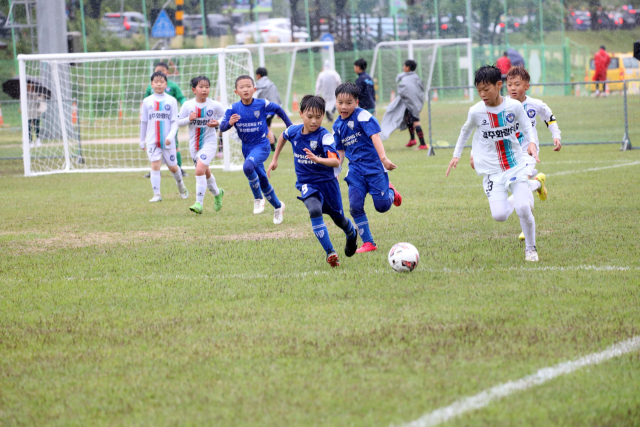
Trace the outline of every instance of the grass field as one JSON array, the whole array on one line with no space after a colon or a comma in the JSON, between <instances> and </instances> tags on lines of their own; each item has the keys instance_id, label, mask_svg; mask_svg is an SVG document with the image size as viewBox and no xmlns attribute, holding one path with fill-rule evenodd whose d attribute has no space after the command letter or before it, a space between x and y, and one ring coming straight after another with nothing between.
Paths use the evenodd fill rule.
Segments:
<instances>
[{"instance_id":1,"label":"grass field","mask_svg":"<svg viewBox=\"0 0 640 427\"><path fill-rule=\"evenodd\" d=\"M287 149L271 182L287 205L284 224L273 226L270 209L254 217L250 190L242 173L215 173L220 186L226 189L223 211L214 212L212 195L206 195L204 215L196 216L187 209L194 199L181 200L168 172L163 172L163 203L150 204L151 186L139 173L56 175L23 179L20 161L3 161L0 173L0 426L214 425L221 426L396 426L493 386L593 352L640 334L640 282L638 173L640 169L640 151L621 152L614 146L566 146L559 154L544 146L539 169L548 174L549 199L535 206L540 263L526 265L515 214L505 223L493 222L480 180L464 161L449 179L443 176L452 150L440 149L435 157L403 148L406 132L387 142L387 154L399 167L390 177L405 198L402 206L384 214L375 214L369 199L367 208L379 251L341 259L342 266L331 270L311 230L308 215L295 190L291 151ZM640 354L636 351L516 394L449 422L457 426L637 426L640 419ZM421 263L412 274L394 274L387 262L387 250L398 241L411 241L421 252ZM332 240L341 255L345 237L330 223ZM193 193L196 180L191 176L185 180Z\"/></svg>"}]
</instances>

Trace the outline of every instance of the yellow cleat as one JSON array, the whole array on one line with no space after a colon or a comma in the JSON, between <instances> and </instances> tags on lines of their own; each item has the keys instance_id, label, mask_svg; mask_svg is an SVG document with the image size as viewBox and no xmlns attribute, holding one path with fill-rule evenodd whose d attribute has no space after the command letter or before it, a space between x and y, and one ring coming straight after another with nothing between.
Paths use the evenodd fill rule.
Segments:
<instances>
[{"instance_id":1,"label":"yellow cleat","mask_svg":"<svg viewBox=\"0 0 640 427\"><path fill-rule=\"evenodd\" d=\"M545 186L546 176L546 175L542 173L538 173L534 179L539 181L541 185L541 187L540 188L536 190L541 201L545 201L547 198L547 190Z\"/></svg>"},{"instance_id":2,"label":"yellow cleat","mask_svg":"<svg viewBox=\"0 0 640 427\"><path fill-rule=\"evenodd\" d=\"M525 241L525 237L524 232L520 232L522 233L518 236L519 241Z\"/></svg>"}]
</instances>

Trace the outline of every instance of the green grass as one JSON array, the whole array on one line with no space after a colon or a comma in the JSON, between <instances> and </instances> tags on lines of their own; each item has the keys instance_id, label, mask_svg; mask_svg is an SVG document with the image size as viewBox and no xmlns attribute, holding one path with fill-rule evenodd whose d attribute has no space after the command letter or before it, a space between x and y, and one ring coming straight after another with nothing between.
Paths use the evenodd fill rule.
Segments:
<instances>
[{"instance_id":1,"label":"green grass","mask_svg":"<svg viewBox=\"0 0 640 427\"><path fill-rule=\"evenodd\" d=\"M291 151L287 148L271 181L287 207L284 224L273 226L269 207L262 216L253 216L251 195L244 174L216 172L217 181L226 191L223 210L214 212L212 195L206 195L203 215L197 216L187 210L194 200L181 200L169 174L163 171L163 203L150 204L151 188L140 174L72 174L23 179L19 162L3 162L0 171L0 219L0 425L61 425L380 426L405 422L499 383L514 380L551 365L597 351L640 333L640 265L638 247L640 201L636 195L638 165L584 171L640 161L640 151L620 152L613 146L566 146L559 154L544 146L539 169L548 174L549 200L535 205L540 263L526 265L515 214L505 223L493 222L478 176L464 162L448 179L444 175L452 150L438 150L435 157L402 148L408 134L397 134L386 144L389 156L399 167L390 177L405 198L402 206L380 215L367 203L372 230L380 250L346 259L342 254L344 236L331 224L330 235L341 255L341 267L331 270L311 230L307 212L295 192ZM640 405L638 352L588 368L502 400L453 421L449 425L529 425L534 426L637 425ZM394 274L387 263L387 250L400 240L414 243L422 253L419 267L411 274ZM196 183L192 175L185 181L192 192ZM340 182L346 207L346 185Z\"/></svg>"}]
</instances>

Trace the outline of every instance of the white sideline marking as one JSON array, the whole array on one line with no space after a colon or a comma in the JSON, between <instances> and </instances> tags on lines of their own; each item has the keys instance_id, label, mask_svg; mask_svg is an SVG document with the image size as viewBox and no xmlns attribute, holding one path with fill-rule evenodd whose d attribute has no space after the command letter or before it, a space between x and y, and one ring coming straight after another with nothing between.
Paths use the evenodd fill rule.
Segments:
<instances>
[{"instance_id":1,"label":"white sideline marking","mask_svg":"<svg viewBox=\"0 0 640 427\"><path fill-rule=\"evenodd\" d=\"M568 374L587 366L599 364L611 359L640 349L640 334L628 340L620 342L611 346L602 352L590 354L574 361L566 362L550 367L540 369L536 373L522 378L516 381L510 381L485 390L474 396L461 399L446 407L438 409L418 419L403 425L403 427L428 427L435 426L467 412L485 407L493 401L544 383L562 375Z\"/></svg>"},{"instance_id":2,"label":"white sideline marking","mask_svg":"<svg viewBox=\"0 0 640 427\"><path fill-rule=\"evenodd\" d=\"M639 165L640 161L636 161L634 162L628 162L615 165L599 167L580 170L568 171L558 172L551 174L547 174L547 176L551 176L566 175L576 173L589 172L594 171L598 171L607 169L623 167L628 166Z\"/></svg>"}]
</instances>

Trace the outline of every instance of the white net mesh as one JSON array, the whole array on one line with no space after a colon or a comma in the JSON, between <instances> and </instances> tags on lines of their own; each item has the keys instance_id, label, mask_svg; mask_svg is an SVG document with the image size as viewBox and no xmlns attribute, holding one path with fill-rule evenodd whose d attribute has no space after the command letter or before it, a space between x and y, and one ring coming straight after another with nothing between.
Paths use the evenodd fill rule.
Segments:
<instances>
[{"instance_id":1,"label":"white net mesh","mask_svg":"<svg viewBox=\"0 0 640 427\"><path fill-rule=\"evenodd\" d=\"M110 53L104 58L64 55L62 59L31 59L27 56L22 56L27 86L26 96L30 132L24 136L31 144L25 155L30 157L30 174L89 171L123 171L149 169L148 157L139 147L139 112L155 63L161 61L169 64L169 80L176 83L187 100L194 96L190 87L190 78L205 74L211 81L211 98L220 101L226 109L237 98L233 92L235 78L242 74L253 75L251 55L247 50L208 49L196 51L183 51L145 52L135 57L125 51L120 58ZM237 137L224 135L230 143L220 145L222 154L211 163L212 167L238 168L242 162L241 145ZM188 126L179 129L178 139L184 167L193 167L188 150ZM221 73L220 64L225 64Z\"/></svg>"}]
</instances>

